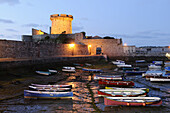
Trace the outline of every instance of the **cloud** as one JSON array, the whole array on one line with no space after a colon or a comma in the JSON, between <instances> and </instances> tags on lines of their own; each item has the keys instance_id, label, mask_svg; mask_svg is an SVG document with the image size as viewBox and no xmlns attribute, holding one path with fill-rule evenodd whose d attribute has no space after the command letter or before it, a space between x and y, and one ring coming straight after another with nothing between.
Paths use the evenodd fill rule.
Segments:
<instances>
[{"instance_id":1,"label":"cloud","mask_svg":"<svg viewBox=\"0 0 170 113\"><path fill-rule=\"evenodd\" d=\"M13 29L6 29L6 31L15 32L19 32L17 30Z\"/></svg>"},{"instance_id":2,"label":"cloud","mask_svg":"<svg viewBox=\"0 0 170 113\"><path fill-rule=\"evenodd\" d=\"M72 30L75 31L81 31L85 28L82 26L73 25L73 26Z\"/></svg>"},{"instance_id":3,"label":"cloud","mask_svg":"<svg viewBox=\"0 0 170 113\"><path fill-rule=\"evenodd\" d=\"M49 25L44 24L46 25L41 25L33 23L28 23L30 24L25 24L21 26L26 27L49 27Z\"/></svg>"},{"instance_id":4,"label":"cloud","mask_svg":"<svg viewBox=\"0 0 170 113\"><path fill-rule=\"evenodd\" d=\"M0 19L1 24L2 23L7 23L12 24L15 23L11 20L5 19Z\"/></svg>"},{"instance_id":5,"label":"cloud","mask_svg":"<svg viewBox=\"0 0 170 113\"><path fill-rule=\"evenodd\" d=\"M20 3L20 1L18 0L0 0L0 4L6 3L10 5L15 5Z\"/></svg>"}]
</instances>

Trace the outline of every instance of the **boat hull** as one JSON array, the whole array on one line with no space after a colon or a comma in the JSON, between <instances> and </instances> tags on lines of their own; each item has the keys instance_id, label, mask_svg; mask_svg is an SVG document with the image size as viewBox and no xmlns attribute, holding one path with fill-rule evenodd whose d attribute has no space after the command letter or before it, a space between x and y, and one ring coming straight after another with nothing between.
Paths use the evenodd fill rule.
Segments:
<instances>
[{"instance_id":1,"label":"boat hull","mask_svg":"<svg viewBox=\"0 0 170 113\"><path fill-rule=\"evenodd\" d=\"M116 81L106 80L102 80L100 79L98 83L99 83L99 85L113 86L123 86L121 87L125 86L124 87L134 86L134 82L132 81Z\"/></svg>"},{"instance_id":2,"label":"boat hull","mask_svg":"<svg viewBox=\"0 0 170 113\"><path fill-rule=\"evenodd\" d=\"M49 92L35 91L24 90L24 98L50 98L54 99L61 98L72 98L73 96L73 92Z\"/></svg>"},{"instance_id":3,"label":"boat hull","mask_svg":"<svg viewBox=\"0 0 170 113\"><path fill-rule=\"evenodd\" d=\"M119 101L112 99L104 98L104 104L107 106L160 106L162 104L162 100L155 101L149 102L127 102Z\"/></svg>"}]
</instances>

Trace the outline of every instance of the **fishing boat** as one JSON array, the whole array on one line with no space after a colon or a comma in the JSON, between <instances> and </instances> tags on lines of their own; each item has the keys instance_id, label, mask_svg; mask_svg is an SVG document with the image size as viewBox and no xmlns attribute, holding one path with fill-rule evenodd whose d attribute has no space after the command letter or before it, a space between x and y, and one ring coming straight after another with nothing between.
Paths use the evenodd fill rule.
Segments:
<instances>
[{"instance_id":1,"label":"fishing boat","mask_svg":"<svg viewBox=\"0 0 170 113\"><path fill-rule=\"evenodd\" d=\"M57 73L57 70L48 69L49 72L52 73Z\"/></svg>"},{"instance_id":2,"label":"fishing boat","mask_svg":"<svg viewBox=\"0 0 170 113\"><path fill-rule=\"evenodd\" d=\"M146 72L147 71L125 71L125 74L128 75L143 75L141 74Z\"/></svg>"},{"instance_id":3,"label":"fishing boat","mask_svg":"<svg viewBox=\"0 0 170 113\"><path fill-rule=\"evenodd\" d=\"M109 75L95 75L94 78L94 80L104 79L107 80L122 80L122 76L120 75L113 76Z\"/></svg>"},{"instance_id":4,"label":"fishing boat","mask_svg":"<svg viewBox=\"0 0 170 113\"><path fill-rule=\"evenodd\" d=\"M151 64L147 66L149 67L147 68L152 69L161 69L161 66L153 64Z\"/></svg>"},{"instance_id":5,"label":"fishing boat","mask_svg":"<svg viewBox=\"0 0 170 113\"><path fill-rule=\"evenodd\" d=\"M118 81L106 80L102 80L100 79L98 83L99 83L99 85L113 86L117 86L126 87L134 86L134 82L132 81Z\"/></svg>"},{"instance_id":6,"label":"fishing boat","mask_svg":"<svg viewBox=\"0 0 170 113\"><path fill-rule=\"evenodd\" d=\"M48 75L46 76L51 75L51 72L40 71L36 71L37 74L42 75Z\"/></svg>"},{"instance_id":7,"label":"fishing boat","mask_svg":"<svg viewBox=\"0 0 170 113\"><path fill-rule=\"evenodd\" d=\"M38 91L24 90L24 98L45 98L50 99L65 98L72 98L73 96L73 92L52 92L42 91Z\"/></svg>"},{"instance_id":8,"label":"fishing boat","mask_svg":"<svg viewBox=\"0 0 170 113\"><path fill-rule=\"evenodd\" d=\"M149 92L149 88L123 88L111 87L105 87L105 89L116 89L127 90L131 90L129 91L136 89L144 90L147 94Z\"/></svg>"},{"instance_id":9,"label":"fishing boat","mask_svg":"<svg viewBox=\"0 0 170 113\"><path fill-rule=\"evenodd\" d=\"M104 104L107 106L159 106L163 103L162 102L161 98L157 97L105 97L104 100Z\"/></svg>"},{"instance_id":10,"label":"fishing boat","mask_svg":"<svg viewBox=\"0 0 170 113\"><path fill-rule=\"evenodd\" d=\"M72 85L58 85L60 84L54 85L47 85L35 84L31 84L32 86L39 87L47 87L52 88L50 87L63 88L72 88Z\"/></svg>"},{"instance_id":11,"label":"fishing boat","mask_svg":"<svg viewBox=\"0 0 170 113\"><path fill-rule=\"evenodd\" d=\"M137 60L134 62L139 63L145 63L147 61L143 60Z\"/></svg>"},{"instance_id":12,"label":"fishing boat","mask_svg":"<svg viewBox=\"0 0 170 113\"><path fill-rule=\"evenodd\" d=\"M43 91L56 92L70 91L71 91L71 88L65 88L51 87L39 87L33 86L29 86L29 89L32 90Z\"/></svg>"},{"instance_id":13,"label":"fishing boat","mask_svg":"<svg viewBox=\"0 0 170 113\"><path fill-rule=\"evenodd\" d=\"M118 97L129 97L142 96L146 96L146 92L144 90L138 89L133 89L129 90L123 89L99 89L98 92L98 96L102 96L103 97L107 96Z\"/></svg>"},{"instance_id":14,"label":"fishing boat","mask_svg":"<svg viewBox=\"0 0 170 113\"><path fill-rule=\"evenodd\" d=\"M63 72L74 73L77 71L74 69L62 69Z\"/></svg>"},{"instance_id":15,"label":"fishing boat","mask_svg":"<svg viewBox=\"0 0 170 113\"><path fill-rule=\"evenodd\" d=\"M166 77L162 77L156 78L150 78L150 81L153 82L166 82L170 83L170 76Z\"/></svg>"},{"instance_id":16,"label":"fishing boat","mask_svg":"<svg viewBox=\"0 0 170 113\"><path fill-rule=\"evenodd\" d=\"M103 70L99 69L92 69L86 68L82 68L83 71L92 72L103 72Z\"/></svg>"}]
</instances>

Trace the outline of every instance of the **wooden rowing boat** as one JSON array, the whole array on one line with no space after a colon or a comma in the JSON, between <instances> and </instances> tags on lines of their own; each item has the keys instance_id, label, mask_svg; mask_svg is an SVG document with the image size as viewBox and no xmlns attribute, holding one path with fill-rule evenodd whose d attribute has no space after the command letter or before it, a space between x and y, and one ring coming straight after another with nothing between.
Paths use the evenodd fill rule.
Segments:
<instances>
[{"instance_id":1,"label":"wooden rowing boat","mask_svg":"<svg viewBox=\"0 0 170 113\"><path fill-rule=\"evenodd\" d=\"M122 76L120 75L112 75L114 76L108 75L95 75L94 78L94 80L104 79L105 80L122 80Z\"/></svg>"},{"instance_id":2,"label":"wooden rowing boat","mask_svg":"<svg viewBox=\"0 0 170 113\"><path fill-rule=\"evenodd\" d=\"M149 92L149 88L123 88L111 87L105 87L105 89L117 89L128 90L132 91L131 90L137 89L144 90L147 94Z\"/></svg>"},{"instance_id":3,"label":"wooden rowing boat","mask_svg":"<svg viewBox=\"0 0 170 113\"><path fill-rule=\"evenodd\" d=\"M99 83L99 85L113 86L118 86L125 87L134 86L134 82L132 81L118 81L106 80L102 80L100 79L98 83Z\"/></svg>"},{"instance_id":4,"label":"wooden rowing boat","mask_svg":"<svg viewBox=\"0 0 170 113\"><path fill-rule=\"evenodd\" d=\"M98 92L98 96L102 96L103 97L107 96L118 97L129 97L142 96L146 96L146 92L144 90L138 89L133 89L129 90L123 89L99 89Z\"/></svg>"},{"instance_id":5,"label":"wooden rowing boat","mask_svg":"<svg viewBox=\"0 0 170 113\"><path fill-rule=\"evenodd\" d=\"M124 106L159 106L163 103L162 102L161 98L157 97L105 97L104 100L104 104L107 106L121 106L119 105Z\"/></svg>"},{"instance_id":6,"label":"wooden rowing boat","mask_svg":"<svg viewBox=\"0 0 170 113\"><path fill-rule=\"evenodd\" d=\"M33 86L29 86L30 91L31 90L38 91L43 91L56 92L70 91L71 91L71 88L65 88L51 87L39 87Z\"/></svg>"},{"instance_id":7,"label":"wooden rowing boat","mask_svg":"<svg viewBox=\"0 0 170 113\"><path fill-rule=\"evenodd\" d=\"M60 84L54 85L47 85L35 84L31 84L32 86L39 87L47 87L52 88L50 87L63 88L72 88L72 85L58 85Z\"/></svg>"},{"instance_id":8,"label":"wooden rowing boat","mask_svg":"<svg viewBox=\"0 0 170 113\"><path fill-rule=\"evenodd\" d=\"M42 91L38 91L24 90L24 98L46 98L50 99L65 98L72 98L73 96L73 92L52 92Z\"/></svg>"}]
</instances>

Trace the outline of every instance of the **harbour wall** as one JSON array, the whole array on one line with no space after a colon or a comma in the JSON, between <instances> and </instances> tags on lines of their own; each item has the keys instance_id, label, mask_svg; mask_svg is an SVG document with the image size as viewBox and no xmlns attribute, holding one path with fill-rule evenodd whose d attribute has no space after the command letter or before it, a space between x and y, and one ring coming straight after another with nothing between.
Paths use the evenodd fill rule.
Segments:
<instances>
[{"instance_id":1,"label":"harbour wall","mask_svg":"<svg viewBox=\"0 0 170 113\"><path fill-rule=\"evenodd\" d=\"M71 56L66 55L68 56L63 56L49 57L45 58L29 59L15 59L11 58L7 59L8 58L4 59L0 59L0 70L7 70L12 68L27 67L33 67L52 66L56 65L60 66L64 65L66 66L73 65L73 63L88 63L86 62L90 63L98 61L105 58L103 57L105 56L99 55L77 55L73 56L69 55Z\"/></svg>"}]
</instances>

